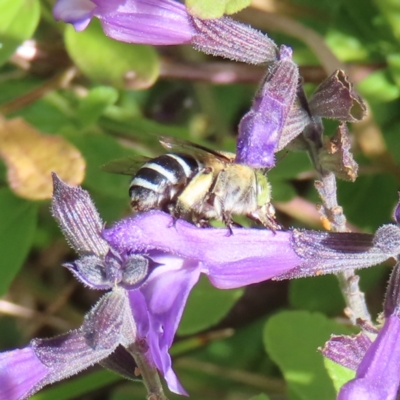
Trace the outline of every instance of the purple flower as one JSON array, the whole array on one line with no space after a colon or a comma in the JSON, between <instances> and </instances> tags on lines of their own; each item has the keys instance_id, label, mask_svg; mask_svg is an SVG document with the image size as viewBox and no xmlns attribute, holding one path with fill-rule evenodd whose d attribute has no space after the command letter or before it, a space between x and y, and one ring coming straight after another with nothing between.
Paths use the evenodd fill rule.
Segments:
<instances>
[{"instance_id":1,"label":"purple flower","mask_svg":"<svg viewBox=\"0 0 400 400\"><path fill-rule=\"evenodd\" d=\"M361 333L355 337L337 336L332 338L326 345L323 351L325 356L349 368L356 370L356 376L342 387L338 396L338 400L392 400L397 399L400 392L400 343L398 339L400 334L400 266L398 262L392 273L386 296L384 315L386 320L373 343L365 332Z\"/></svg>"},{"instance_id":2,"label":"purple flower","mask_svg":"<svg viewBox=\"0 0 400 400\"><path fill-rule=\"evenodd\" d=\"M292 52L290 48L282 46L280 50L279 61L273 64L269 69L254 100L254 102L250 110L242 119L239 125L239 133L237 145L237 151L236 162L244 164L256 168L270 168L274 166L275 162L274 154L277 150L278 144L282 134L287 119L296 97L299 77L298 66L291 60Z\"/></svg>"},{"instance_id":3,"label":"purple flower","mask_svg":"<svg viewBox=\"0 0 400 400\"><path fill-rule=\"evenodd\" d=\"M154 252L172 253L181 258L181 262L174 265L166 263L152 272L145 284L139 290L130 292L130 298L135 307L132 307L140 336L146 338L157 366L170 383L174 378L168 378L172 372L168 350L171 345L190 291L202 273L206 274L213 285L222 289L236 288L270 279L287 279L333 273L348 269L361 268L377 264L393 256L400 248L400 229L392 225L382 227L375 236L367 234L317 232L311 231L280 231L274 232L264 229L233 229L233 234L227 237L225 229L205 228L200 229L185 221L178 220L174 223L171 216L159 211L152 211L119 221L113 228L103 230L103 237L118 251L123 253L127 251L144 252L154 259ZM136 307L139 303L143 304L140 308Z\"/></svg>"},{"instance_id":4,"label":"purple flower","mask_svg":"<svg viewBox=\"0 0 400 400\"><path fill-rule=\"evenodd\" d=\"M97 17L101 22L104 31L106 35L116 40L131 43L158 45L169 45L190 43L197 49L206 53L252 64L256 64L274 61L277 59L277 47L274 42L261 32L227 17L211 20L202 20L188 14L185 5L178 1L172 0L58 0L53 11L55 18L74 25L77 32L85 29L93 17Z\"/></svg>"},{"instance_id":5,"label":"purple flower","mask_svg":"<svg viewBox=\"0 0 400 400\"><path fill-rule=\"evenodd\" d=\"M33 339L28 347L7 352L0 354L0 400L21 400L29 397L46 385L71 376L97 363L120 374L131 379L137 379L134 373L136 365L130 353L134 349L137 338L136 330L125 289L114 289L101 298L94 308L85 317L85 321L81 327L66 334L50 339Z\"/></svg>"},{"instance_id":6,"label":"purple flower","mask_svg":"<svg viewBox=\"0 0 400 400\"><path fill-rule=\"evenodd\" d=\"M169 351L189 293L199 278L200 273L206 273L217 287L226 288L239 287L279 275L298 265L301 261L292 248L290 232L254 231L253 237L243 248L243 242L252 230L234 230L234 235L228 238L226 229L200 229L186 222L178 221L173 227L171 216L161 212L152 212L122 221L101 235L103 224L87 192L67 186L54 175L54 191L52 211L69 243L78 253L80 257L77 261L65 264L77 279L92 289L109 290L86 316L83 325L78 329L52 339L33 339L28 347L0 354L0 381L5 389L0 392L0 400L24 399L46 385L68 377L96 363L112 370L130 379L137 379L134 374L138 353L147 360L147 365L154 365L166 380L170 390L180 394L186 394L172 369Z\"/></svg>"},{"instance_id":7,"label":"purple flower","mask_svg":"<svg viewBox=\"0 0 400 400\"><path fill-rule=\"evenodd\" d=\"M80 31L85 29L93 17L97 17L101 22L106 35L116 40L125 42L160 45L182 44L190 42L195 32L188 16L184 5L173 0L74 0L58 0L54 8L54 18L73 24L76 30Z\"/></svg>"},{"instance_id":8,"label":"purple flower","mask_svg":"<svg viewBox=\"0 0 400 400\"><path fill-rule=\"evenodd\" d=\"M240 287L272 278L280 279L334 272L345 269L373 265L399 250L400 227L390 226L374 236L365 234L337 234L307 231L277 231L250 229L233 229L233 234L228 237L226 228L198 228L186 221L173 221L171 216L159 211L148 212L120 221L112 228L103 230L103 224L88 194L80 188L71 188L54 176L54 191L52 211L68 241L80 256L79 260L65 265L81 282L93 289L109 290L86 316L81 328L51 339L35 339L24 349L0 354L0 386L7 389L1 392L0 400L24 399L46 385L70 376L96 363L112 370L130 379L135 379L135 367L144 361L157 378L156 368L164 377L171 391L181 394L186 394L172 368L169 352L189 294L203 272L216 287L224 289Z\"/></svg>"},{"instance_id":9,"label":"purple flower","mask_svg":"<svg viewBox=\"0 0 400 400\"><path fill-rule=\"evenodd\" d=\"M49 368L42 364L31 347L27 347L27 348L6 352L0 354L0 400L19 399L25 398L32 388L39 384L50 372Z\"/></svg>"},{"instance_id":10,"label":"purple flower","mask_svg":"<svg viewBox=\"0 0 400 400\"><path fill-rule=\"evenodd\" d=\"M257 168L272 168L275 164L274 154L289 144L295 149L303 150L308 148L308 142L314 142L320 149L323 144L322 135L323 131L322 118L330 118L339 120L342 124L339 134L347 140L344 123L360 121L366 114L366 106L354 90L352 85L342 71L338 70L322 82L308 100L299 81L299 74L297 65L291 59L291 49L281 45L279 56L279 60L270 67L255 98L252 106L248 113L244 115L239 125L239 130L236 161ZM337 160L338 156L334 157L324 154L323 165L334 167L335 174L345 180L348 176L341 171L344 166ZM349 149L344 148L345 165L356 175L356 166L352 158ZM339 146L339 142L334 144L341 149L347 145Z\"/></svg>"}]
</instances>

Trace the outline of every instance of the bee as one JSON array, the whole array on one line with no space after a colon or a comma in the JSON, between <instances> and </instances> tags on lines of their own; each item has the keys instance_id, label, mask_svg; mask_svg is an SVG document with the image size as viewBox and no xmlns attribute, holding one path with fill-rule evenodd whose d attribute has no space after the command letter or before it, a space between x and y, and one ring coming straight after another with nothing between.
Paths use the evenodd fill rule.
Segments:
<instances>
[{"instance_id":1,"label":"bee","mask_svg":"<svg viewBox=\"0 0 400 400\"><path fill-rule=\"evenodd\" d=\"M271 203L271 188L266 175L266 171L252 168L235 162L235 154L226 152L218 152L190 142L169 137L160 137L159 141L164 148L171 151L155 158L138 160L131 158L113 161L102 167L105 171L133 175L129 189L133 212L142 212L157 209L170 213L174 218L182 218L202 227L209 226L209 220L219 220L224 222L231 232L231 228L234 224L232 215L243 215L273 230L281 229L275 220L275 211Z\"/></svg>"}]
</instances>

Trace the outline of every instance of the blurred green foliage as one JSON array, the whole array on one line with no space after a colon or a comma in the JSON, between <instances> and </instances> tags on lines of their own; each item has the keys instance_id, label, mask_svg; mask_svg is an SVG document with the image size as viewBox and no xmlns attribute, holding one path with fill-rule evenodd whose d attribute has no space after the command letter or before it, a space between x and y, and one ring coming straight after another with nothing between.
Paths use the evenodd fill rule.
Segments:
<instances>
[{"instance_id":1,"label":"blurred green foliage","mask_svg":"<svg viewBox=\"0 0 400 400\"><path fill-rule=\"evenodd\" d=\"M156 48L124 44L106 38L96 22L81 34L53 20L51 14L52 1L4 0L0 3L0 112L7 118L19 116L44 133L63 136L80 150L87 163L84 187L88 189L105 221L109 223L129 214L128 177L107 175L99 167L112 159L138 154L153 156L162 152L155 135L169 135L196 141L220 150L234 150L238 122L250 105L258 83L250 68L244 81L220 86L211 83L211 74L221 72L221 64L186 47ZM348 333L348 329L333 320L343 314L343 303L336 280L331 276L294 281L284 286L273 282L235 291L218 291L203 280L193 290L179 330L180 335L173 351L177 373L193 399L253 399L330 400L335 398L335 387L350 377L332 364L325 370L323 358L316 351L332 333ZM337 185L339 202L353 228L372 233L381 225L390 222L400 180L400 33L400 7L392 0L317 1L313 0L276 0L273 17L282 24L279 31L263 21L271 10L248 8L236 17L266 31L277 43L291 45L309 88L313 89L324 77L323 60L300 32L288 28L293 20L318 35L340 62L346 63L346 70L371 108L367 122L352 126L354 154L360 165L359 177L355 183L341 182ZM50 336L80 325L80 320L95 302L98 294L79 286L61 267L61 263L74 257L51 218L48 202L35 202L16 197L9 189L6 166L0 162L0 294L8 301L41 314L12 313L14 318L0 316L0 349L22 346L35 336ZM277 167L269 173L278 210L278 219L286 226L322 228L315 216L302 206L319 203L313 184L316 176L306 154L284 152L279 153ZM97 371L44 390L34 399L142 399L146 393L140 384L127 384L107 371ZM388 267L377 267L363 275L361 282L373 310L379 312L389 271ZM192 61L194 75L170 75L161 68L171 61L176 67ZM209 63L210 81L197 79L203 62ZM209 1L191 1L204 12L223 12L209 9ZM240 8L246 1L220 2L225 7ZM377 138L382 139L386 148L375 145ZM73 76L66 82L56 77ZM335 127L330 124L327 132L332 133ZM234 327L233 336L225 330ZM234 63L225 61L226 69Z\"/></svg>"}]
</instances>

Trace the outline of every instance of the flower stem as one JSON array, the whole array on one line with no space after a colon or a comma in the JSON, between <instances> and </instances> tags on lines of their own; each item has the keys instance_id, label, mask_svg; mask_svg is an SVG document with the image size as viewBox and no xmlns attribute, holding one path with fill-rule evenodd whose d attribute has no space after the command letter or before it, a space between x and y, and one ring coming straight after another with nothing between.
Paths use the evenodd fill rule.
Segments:
<instances>
[{"instance_id":1,"label":"flower stem","mask_svg":"<svg viewBox=\"0 0 400 400\"><path fill-rule=\"evenodd\" d=\"M347 232L346 219L342 207L338 204L336 178L334 173L325 169L320 162L318 154L322 146L322 124L316 123L315 125L311 125L306 137L308 152L316 170L319 175L319 179L314 183L323 204L320 210L324 227L333 232ZM371 319L365 300L365 294L359 290L359 276L355 274L354 270L349 270L337 274L341 290L345 300L347 307L345 311L348 317L355 326L357 323L357 318L370 323Z\"/></svg>"},{"instance_id":2,"label":"flower stem","mask_svg":"<svg viewBox=\"0 0 400 400\"><path fill-rule=\"evenodd\" d=\"M337 201L336 176L331 172L323 172L315 185L322 201L323 210L321 210L324 219L328 224L330 230L336 232L346 232L346 218L343 212ZM347 307L346 314L355 326L357 319L370 322L371 318L365 300L365 296L359 287L359 277L353 270L350 270L336 274L343 294Z\"/></svg>"},{"instance_id":3,"label":"flower stem","mask_svg":"<svg viewBox=\"0 0 400 400\"><path fill-rule=\"evenodd\" d=\"M136 341L135 343L129 346L128 350L134 358L143 379L144 384L147 390L147 400L168 400L164 392L158 373L157 369L152 364L146 356L146 353L148 349L147 344L143 341Z\"/></svg>"}]
</instances>

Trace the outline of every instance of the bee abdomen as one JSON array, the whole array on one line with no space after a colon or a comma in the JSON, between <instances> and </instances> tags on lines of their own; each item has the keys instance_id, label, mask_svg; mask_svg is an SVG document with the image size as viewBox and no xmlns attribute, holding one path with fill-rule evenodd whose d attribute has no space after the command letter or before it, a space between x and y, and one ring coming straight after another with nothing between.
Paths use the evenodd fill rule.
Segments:
<instances>
[{"instance_id":1,"label":"bee abdomen","mask_svg":"<svg viewBox=\"0 0 400 400\"><path fill-rule=\"evenodd\" d=\"M138 211L144 211L155 208L164 209L165 206L174 201L186 184L198 171L201 165L195 158L189 155L175 154L170 153L160 156L149 161L141 167L133 178L131 182L129 190L132 207Z\"/></svg>"}]
</instances>

